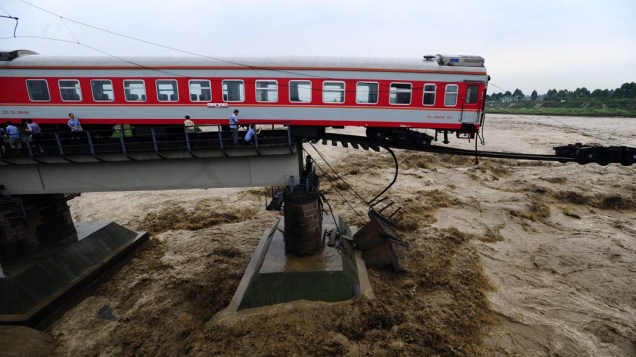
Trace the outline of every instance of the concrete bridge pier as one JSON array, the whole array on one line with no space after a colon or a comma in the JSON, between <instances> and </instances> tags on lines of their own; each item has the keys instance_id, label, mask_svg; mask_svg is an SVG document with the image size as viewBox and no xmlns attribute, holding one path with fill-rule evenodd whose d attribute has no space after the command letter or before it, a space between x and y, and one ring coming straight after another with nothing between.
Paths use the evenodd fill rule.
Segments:
<instances>
[{"instance_id":1,"label":"concrete bridge pier","mask_svg":"<svg viewBox=\"0 0 636 357\"><path fill-rule=\"evenodd\" d=\"M0 196L0 263L16 261L55 244L66 241L71 242L77 240L77 232L73 223L67 203L67 196L63 194L40 194L33 195Z\"/></svg>"},{"instance_id":2,"label":"concrete bridge pier","mask_svg":"<svg viewBox=\"0 0 636 357\"><path fill-rule=\"evenodd\" d=\"M243 310L301 300L332 302L344 301L360 296L373 297L365 266L360 253L355 250L351 241L344 239L326 245L326 237L335 237L338 232L343 236L352 237L357 228L350 227L336 215L324 213L319 188L319 180L313 169L313 160L308 155L305 169L300 177L299 184L294 184L294 180L282 190L274 194L272 202L268 206L268 210L278 210L284 205L284 217L277 222L272 229L264 232L232 300L227 308L220 312L212 319L213 323L231 318Z\"/></svg>"},{"instance_id":3,"label":"concrete bridge pier","mask_svg":"<svg viewBox=\"0 0 636 357\"><path fill-rule=\"evenodd\" d=\"M35 324L56 308L62 300L109 266L115 259L128 251L147 238L147 233L136 233L110 222L84 223L74 224L67 203L68 196L64 194L39 194L33 195L0 196L0 324Z\"/></svg>"}]
</instances>

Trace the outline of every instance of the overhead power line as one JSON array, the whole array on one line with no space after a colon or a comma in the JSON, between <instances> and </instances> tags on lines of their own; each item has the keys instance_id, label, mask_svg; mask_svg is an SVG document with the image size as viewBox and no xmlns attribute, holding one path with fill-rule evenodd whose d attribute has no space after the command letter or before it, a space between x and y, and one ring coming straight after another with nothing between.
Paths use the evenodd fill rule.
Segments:
<instances>
[{"instance_id":1,"label":"overhead power line","mask_svg":"<svg viewBox=\"0 0 636 357\"><path fill-rule=\"evenodd\" d=\"M328 80L340 80L340 78L335 78L289 70L250 65L245 63L198 53L181 49L142 39L110 30L66 17L48 10L24 0L18 0L21 2L32 7L58 18L64 22L64 20L83 26L113 35L170 50L194 56L205 58L246 68L254 71L258 77L263 77L258 71L263 70L295 75L300 77L304 77ZM80 42L75 36L66 23L64 24L71 34L76 40L76 42L37 36L14 36L15 38L26 37L66 42L83 46L103 54L123 61L141 68L154 70L160 72L182 77L190 77L142 65L131 60L128 60L103 50L100 50L95 47ZM413 86L411 90L422 90L424 86ZM378 90L378 93L385 93L390 92L390 90ZM345 90L344 93L354 93L356 90ZM312 91L318 91L322 89L312 87Z\"/></svg>"},{"instance_id":2,"label":"overhead power line","mask_svg":"<svg viewBox=\"0 0 636 357\"><path fill-rule=\"evenodd\" d=\"M7 10L1 9L9 15L7 16L0 15L1 18L6 18L15 20L15 25L13 33L14 38L16 35L17 28L19 23L19 19L18 17L14 17L9 14L9 13L5 11Z\"/></svg>"}]
</instances>

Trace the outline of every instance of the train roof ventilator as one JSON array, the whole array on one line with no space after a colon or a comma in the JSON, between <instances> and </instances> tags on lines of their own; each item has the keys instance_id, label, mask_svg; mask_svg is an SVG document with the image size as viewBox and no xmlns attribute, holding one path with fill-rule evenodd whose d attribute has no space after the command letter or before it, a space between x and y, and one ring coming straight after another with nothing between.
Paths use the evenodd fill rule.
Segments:
<instances>
[{"instance_id":1,"label":"train roof ventilator","mask_svg":"<svg viewBox=\"0 0 636 357\"><path fill-rule=\"evenodd\" d=\"M479 56L457 55L444 55L438 54L434 56L430 55L423 56L425 62L431 61L435 60L439 65L444 66L454 66L477 67L484 67L485 62L484 58Z\"/></svg>"}]
</instances>

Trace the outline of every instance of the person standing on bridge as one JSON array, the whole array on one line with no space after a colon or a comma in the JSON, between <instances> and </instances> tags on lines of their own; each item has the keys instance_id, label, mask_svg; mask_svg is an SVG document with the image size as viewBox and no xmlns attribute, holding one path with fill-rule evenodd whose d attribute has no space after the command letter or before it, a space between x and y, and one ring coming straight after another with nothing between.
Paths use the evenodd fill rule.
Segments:
<instances>
[{"instance_id":1,"label":"person standing on bridge","mask_svg":"<svg viewBox=\"0 0 636 357\"><path fill-rule=\"evenodd\" d=\"M14 148L20 149L21 147L20 133L18 128L15 126L9 121L7 121L6 124L6 129L5 129L9 144L12 149L16 149Z\"/></svg>"},{"instance_id":2,"label":"person standing on bridge","mask_svg":"<svg viewBox=\"0 0 636 357\"><path fill-rule=\"evenodd\" d=\"M238 117L239 113L239 110L234 110L229 119L229 124L230 128L232 131L232 135L234 143L234 144L238 144L238 135L239 121Z\"/></svg>"},{"instance_id":3,"label":"person standing on bridge","mask_svg":"<svg viewBox=\"0 0 636 357\"><path fill-rule=\"evenodd\" d=\"M41 130L40 126L31 119L26 119L26 128L25 130L28 135L30 140L27 140L27 144L31 144L32 150L39 146L39 151L42 152L44 151L39 143L41 136Z\"/></svg>"},{"instance_id":4,"label":"person standing on bridge","mask_svg":"<svg viewBox=\"0 0 636 357\"><path fill-rule=\"evenodd\" d=\"M75 117L74 113L69 113L69 119L67 123L67 125L73 133L78 133L83 131L79 120Z\"/></svg>"}]
</instances>

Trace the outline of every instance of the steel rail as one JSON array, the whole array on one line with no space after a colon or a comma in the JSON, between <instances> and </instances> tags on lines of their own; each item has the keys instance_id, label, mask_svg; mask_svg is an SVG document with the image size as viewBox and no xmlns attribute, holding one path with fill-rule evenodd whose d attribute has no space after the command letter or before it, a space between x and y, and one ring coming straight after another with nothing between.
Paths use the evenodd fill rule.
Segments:
<instances>
[{"instance_id":1,"label":"steel rail","mask_svg":"<svg viewBox=\"0 0 636 357\"><path fill-rule=\"evenodd\" d=\"M389 141L381 141L360 136L326 133L318 139L325 141L340 142L344 145L361 146L364 148L375 147L388 147L398 149L454 155L506 159L544 161L576 162L576 159L571 157L562 157L551 155L523 153L488 151L481 151L470 149L465 149L451 148L434 145L424 146L420 146Z\"/></svg>"}]
</instances>

